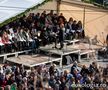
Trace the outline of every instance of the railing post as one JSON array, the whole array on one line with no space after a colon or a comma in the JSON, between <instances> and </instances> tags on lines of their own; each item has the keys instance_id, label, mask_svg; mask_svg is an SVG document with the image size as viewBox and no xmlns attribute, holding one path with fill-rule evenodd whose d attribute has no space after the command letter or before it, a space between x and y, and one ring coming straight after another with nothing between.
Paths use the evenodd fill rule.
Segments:
<instances>
[{"instance_id":1,"label":"railing post","mask_svg":"<svg viewBox=\"0 0 108 90\"><path fill-rule=\"evenodd\" d=\"M7 55L5 55L3 59L3 63L5 63L7 58Z\"/></svg>"}]
</instances>

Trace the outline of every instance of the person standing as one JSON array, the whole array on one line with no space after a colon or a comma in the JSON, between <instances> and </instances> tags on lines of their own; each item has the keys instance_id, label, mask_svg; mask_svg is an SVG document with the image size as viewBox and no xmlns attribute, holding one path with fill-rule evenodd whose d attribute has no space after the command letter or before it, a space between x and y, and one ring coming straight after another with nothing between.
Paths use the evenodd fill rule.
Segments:
<instances>
[{"instance_id":1,"label":"person standing","mask_svg":"<svg viewBox=\"0 0 108 90\"><path fill-rule=\"evenodd\" d=\"M108 33L106 37L106 43L108 48Z\"/></svg>"},{"instance_id":2,"label":"person standing","mask_svg":"<svg viewBox=\"0 0 108 90\"><path fill-rule=\"evenodd\" d=\"M62 24L61 22L60 27L58 35L60 46L59 50L60 48L61 50L64 46L63 42L64 40L64 36L65 28L63 22Z\"/></svg>"}]
</instances>

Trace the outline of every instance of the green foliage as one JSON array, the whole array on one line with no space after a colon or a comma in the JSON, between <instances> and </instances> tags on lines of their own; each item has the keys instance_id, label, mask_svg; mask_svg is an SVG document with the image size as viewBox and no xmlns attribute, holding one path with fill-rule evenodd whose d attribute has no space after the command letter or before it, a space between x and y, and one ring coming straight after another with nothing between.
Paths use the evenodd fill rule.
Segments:
<instances>
[{"instance_id":1,"label":"green foliage","mask_svg":"<svg viewBox=\"0 0 108 90\"><path fill-rule=\"evenodd\" d=\"M94 5L102 8L106 8L107 9L106 7L108 7L108 4L106 4L107 2L103 4L103 1L105 0L82 0L83 2L90 3L94 4Z\"/></svg>"},{"instance_id":2,"label":"green foliage","mask_svg":"<svg viewBox=\"0 0 108 90\"><path fill-rule=\"evenodd\" d=\"M95 2L95 0L81 0L84 2L91 3Z\"/></svg>"}]
</instances>

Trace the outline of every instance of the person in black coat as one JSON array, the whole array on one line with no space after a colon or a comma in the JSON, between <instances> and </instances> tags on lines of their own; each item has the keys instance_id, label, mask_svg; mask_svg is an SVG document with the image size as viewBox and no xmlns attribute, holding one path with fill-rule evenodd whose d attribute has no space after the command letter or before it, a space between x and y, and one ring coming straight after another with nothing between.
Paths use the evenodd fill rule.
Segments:
<instances>
[{"instance_id":1,"label":"person in black coat","mask_svg":"<svg viewBox=\"0 0 108 90\"><path fill-rule=\"evenodd\" d=\"M87 76L85 75L89 74L88 68L84 65L83 66L80 73L81 73L82 76Z\"/></svg>"},{"instance_id":2,"label":"person in black coat","mask_svg":"<svg viewBox=\"0 0 108 90\"><path fill-rule=\"evenodd\" d=\"M108 48L108 33L106 37L106 43Z\"/></svg>"},{"instance_id":3,"label":"person in black coat","mask_svg":"<svg viewBox=\"0 0 108 90\"><path fill-rule=\"evenodd\" d=\"M58 24L63 24L61 23L65 24L66 20L67 19L63 16L63 12L62 14L61 12L57 19Z\"/></svg>"},{"instance_id":4,"label":"person in black coat","mask_svg":"<svg viewBox=\"0 0 108 90\"><path fill-rule=\"evenodd\" d=\"M65 32L64 24L60 24L60 27L58 35L60 46L59 50L60 49L62 49L64 45L63 43L64 39L64 30Z\"/></svg>"}]
</instances>

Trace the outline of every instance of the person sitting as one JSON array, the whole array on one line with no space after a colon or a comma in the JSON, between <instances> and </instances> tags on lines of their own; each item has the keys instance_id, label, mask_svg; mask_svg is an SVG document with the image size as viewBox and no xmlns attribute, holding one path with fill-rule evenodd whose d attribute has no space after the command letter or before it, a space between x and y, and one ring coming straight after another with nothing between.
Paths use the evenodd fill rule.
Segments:
<instances>
[{"instance_id":1,"label":"person sitting","mask_svg":"<svg viewBox=\"0 0 108 90\"><path fill-rule=\"evenodd\" d=\"M77 25L77 30L78 38L84 38L84 31L82 26L82 22L80 21L79 20L77 24L76 27Z\"/></svg>"},{"instance_id":2,"label":"person sitting","mask_svg":"<svg viewBox=\"0 0 108 90\"><path fill-rule=\"evenodd\" d=\"M29 49L30 48L34 50L36 46L34 45L36 45L35 40L32 39L30 32L31 31L27 29L25 33L26 33L26 37L29 45Z\"/></svg>"},{"instance_id":3,"label":"person sitting","mask_svg":"<svg viewBox=\"0 0 108 90\"><path fill-rule=\"evenodd\" d=\"M14 32L12 35L11 33L8 29L7 35L8 33L9 41L11 42L12 46L12 52L13 50L16 51L18 50L18 46L17 46L14 36Z\"/></svg>"},{"instance_id":4,"label":"person sitting","mask_svg":"<svg viewBox=\"0 0 108 90\"><path fill-rule=\"evenodd\" d=\"M37 76L36 85L37 90L43 90L43 84L42 77L41 76Z\"/></svg>"},{"instance_id":5,"label":"person sitting","mask_svg":"<svg viewBox=\"0 0 108 90\"><path fill-rule=\"evenodd\" d=\"M5 52L7 53L8 52L12 52L12 46L10 41L9 40L9 39L8 35L6 31L4 31L2 35L2 41L5 46Z\"/></svg>"},{"instance_id":6,"label":"person sitting","mask_svg":"<svg viewBox=\"0 0 108 90\"><path fill-rule=\"evenodd\" d=\"M103 69L103 77L108 78L108 65L107 63L106 68Z\"/></svg>"},{"instance_id":7,"label":"person sitting","mask_svg":"<svg viewBox=\"0 0 108 90\"><path fill-rule=\"evenodd\" d=\"M26 37L25 36L24 30L19 28L18 30L17 28L17 38L19 50L25 50Z\"/></svg>"},{"instance_id":8,"label":"person sitting","mask_svg":"<svg viewBox=\"0 0 108 90\"><path fill-rule=\"evenodd\" d=\"M83 65L81 71L80 72L82 76L86 76L89 72L88 67L87 69L86 65Z\"/></svg>"},{"instance_id":9,"label":"person sitting","mask_svg":"<svg viewBox=\"0 0 108 90\"><path fill-rule=\"evenodd\" d=\"M77 21L75 19L72 24L72 28L71 32L74 40L75 37L76 39L76 35L77 25Z\"/></svg>"},{"instance_id":10,"label":"person sitting","mask_svg":"<svg viewBox=\"0 0 108 90\"><path fill-rule=\"evenodd\" d=\"M99 69L97 67L97 63L96 62L92 62L92 65L91 63L88 69L89 71L89 75L92 76L96 74L97 73L99 73Z\"/></svg>"},{"instance_id":11,"label":"person sitting","mask_svg":"<svg viewBox=\"0 0 108 90\"><path fill-rule=\"evenodd\" d=\"M1 54L3 50L4 52L4 45L2 41L2 38L0 36L0 54Z\"/></svg>"},{"instance_id":12,"label":"person sitting","mask_svg":"<svg viewBox=\"0 0 108 90\"><path fill-rule=\"evenodd\" d=\"M40 34L40 38L42 41L42 45L44 46L48 44L49 44L49 37L48 33L46 29L46 27L44 27Z\"/></svg>"},{"instance_id":13,"label":"person sitting","mask_svg":"<svg viewBox=\"0 0 108 90\"><path fill-rule=\"evenodd\" d=\"M50 14L47 14L45 21L45 25L46 24L45 26L49 25L51 27L52 27L52 23L53 25L52 20L52 16L51 18Z\"/></svg>"},{"instance_id":14,"label":"person sitting","mask_svg":"<svg viewBox=\"0 0 108 90\"><path fill-rule=\"evenodd\" d=\"M66 34L67 38L72 39L70 38L74 38L72 37L75 32L76 31L72 30L73 18L70 18L68 22L67 21L66 30Z\"/></svg>"},{"instance_id":15,"label":"person sitting","mask_svg":"<svg viewBox=\"0 0 108 90\"><path fill-rule=\"evenodd\" d=\"M75 77L74 70L75 68L78 72L79 70L78 69L78 65L77 61L75 61L72 66L71 69L70 73Z\"/></svg>"}]
</instances>

